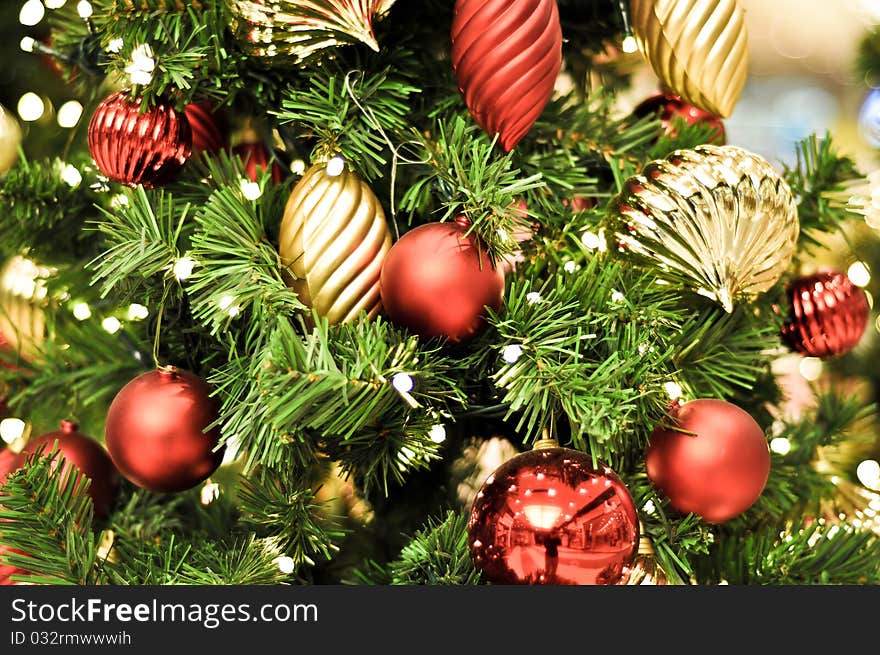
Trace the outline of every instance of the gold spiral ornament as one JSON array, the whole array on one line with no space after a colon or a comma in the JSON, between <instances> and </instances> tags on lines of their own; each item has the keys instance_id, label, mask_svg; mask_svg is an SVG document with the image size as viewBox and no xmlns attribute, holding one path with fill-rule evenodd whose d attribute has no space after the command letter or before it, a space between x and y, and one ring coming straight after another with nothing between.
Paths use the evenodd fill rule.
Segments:
<instances>
[{"instance_id":1,"label":"gold spiral ornament","mask_svg":"<svg viewBox=\"0 0 880 655\"><path fill-rule=\"evenodd\" d=\"M45 280L52 275L52 270L19 255L9 258L0 269L0 334L11 347L25 356L32 355L37 347L44 343L46 334L45 307L47 301L47 289Z\"/></svg>"},{"instance_id":2,"label":"gold spiral ornament","mask_svg":"<svg viewBox=\"0 0 880 655\"><path fill-rule=\"evenodd\" d=\"M333 325L354 320L363 310L371 319L381 310L380 275L383 261L391 246L391 235L382 206L369 186L337 156L328 162L313 165L293 189L286 205L280 230L279 249L286 279L301 301Z\"/></svg>"},{"instance_id":3,"label":"gold spiral ornament","mask_svg":"<svg viewBox=\"0 0 880 655\"><path fill-rule=\"evenodd\" d=\"M274 0L267 2L256 0L226 0L230 18L230 27L243 51L266 64L297 64L327 48L361 42L375 51L379 50L373 26L374 21L387 13L396 0Z\"/></svg>"},{"instance_id":4,"label":"gold spiral ornament","mask_svg":"<svg viewBox=\"0 0 880 655\"><path fill-rule=\"evenodd\" d=\"M659 278L691 287L698 293L715 300L730 313L737 299L752 297L767 290L777 282L788 267L794 254L799 233L797 204L786 182L764 158L735 146L702 145L692 149L675 151L665 159L650 162L642 172L626 181L621 192L610 203L608 212L610 245L624 256L633 258L655 269Z\"/></svg>"},{"instance_id":5,"label":"gold spiral ornament","mask_svg":"<svg viewBox=\"0 0 880 655\"><path fill-rule=\"evenodd\" d=\"M631 22L639 49L663 85L688 102L721 118L725 118L731 115L746 82L749 56L745 13L736 0L631 0Z\"/></svg>"}]
</instances>

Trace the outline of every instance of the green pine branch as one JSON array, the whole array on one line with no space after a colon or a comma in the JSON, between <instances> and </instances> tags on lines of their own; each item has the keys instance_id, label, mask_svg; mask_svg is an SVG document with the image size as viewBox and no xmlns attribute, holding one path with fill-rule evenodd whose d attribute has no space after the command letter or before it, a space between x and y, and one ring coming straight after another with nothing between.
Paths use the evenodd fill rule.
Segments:
<instances>
[{"instance_id":1,"label":"green pine branch","mask_svg":"<svg viewBox=\"0 0 880 655\"><path fill-rule=\"evenodd\" d=\"M402 550L397 559L388 565L391 577L391 585L473 585L480 584L481 578L470 557L467 524L468 518L466 514L450 511L441 519L429 519L423 528L416 533Z\"/></svg>"}]
</instances>

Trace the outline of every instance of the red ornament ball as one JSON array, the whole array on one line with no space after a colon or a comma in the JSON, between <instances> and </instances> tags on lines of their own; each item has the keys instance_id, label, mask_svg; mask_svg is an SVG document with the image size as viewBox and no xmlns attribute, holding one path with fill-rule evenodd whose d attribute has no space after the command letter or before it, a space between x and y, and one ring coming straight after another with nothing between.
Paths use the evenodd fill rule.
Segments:
<instances>
[{"instance_id":1,"label":"red ornament ball","mask_svg":"<svg viewBox=\"0 0 880 655\"><path fill-rule=\"evenodd\" d=\"M158 187L174 180L190 156L192 145L192 135L190 126L185 114L176 111L170 102L160 99L148 110L141 112L141 97L130 101L130 91L124 90L112 94L99 104L91 119L88 132L88 141L90 153L100 171L111 179L130 186L142 185L148 188Z\"/></svg>"},{"instance_id":2,"label":"red ornament ball","mask_svg":"<svg viewBox=\"0 0 880 655\"><path fill-rule=\"evenodd\" d=\"M192 132L192 154L209 153L215 153L224 149L227 145L227 139L223 131L223 121L213 104L207 101L203 101L188 104L185 108L184 112Z\"/></svg>"},{"instance_id":3,"label":"red ornament ball","mask_svg":"<svg viewBox=\"0 0 880 655\"><path fill-rule=\"evenodd\" d=\"M870 310L867 296L864 290L853 284L846 274L834 271L826 271L797 279L788 287L789 313L788 318L782 330L782 337L789 346L803 355L827 359L843 355L851 351L859 342L867 327Z\"/></svg>"},{"instance_id":4,"label":"red ornament ball","mask_svg":"<svg viewBox=\"0 0 880 655\"><path fill-rule=\"evenodd\" d=\"M616 474L606 466L594 467L589 456L574 449L552 447L537 449L514 456L490 475L478 493L469 517L468 530L471 557L487 581L496 584L536 584L607 585L617 584L624 572L635 560L639 539L639 524L634 504L628 490Z\"/></svg>"},{"instance_id":5,"label":"red ornament ball","mask_svg":"<svg viewBox=\"0 0 880 655\"><path fill-rule=\"evenodd\" d=\"M646 455L647 475L656 488L669 499L670 505L679 512L697 514L707 523L720 524L740 514L752 506L762 493L769 477L771 462L769 448L762 430L752 416L734 404L716 399L698 399L676 407L671 414L673 427L657 426L651 436Z\"/></svg>"},{"instance_id":6,"label":"red ornament ball","mask_svg":"<svg viewBox=\"0 0 880 655\"><path fill-rule=\"evenodd\" d=\"M404 234L392 247L385 258L380 277L380 289L384 310L391 321L423 337L442 337L454 343L473 337L485 324L485 306L497 312L501 307L505 282L504 270L493 266L486 250L473 234L468 235L465 223L431 223L419 226Z\"/></svg>"},{"instance_id":7,"label":"red ornament ball","mask_svg":"<svg viewBox=\"0 0 880 655\"><path fill-rule=\"evenodd\" d=\"M262 143L246 142L238 145L233 148L233 153L239 156L244 167L244 171L246 175L252 182L256 182L259 176L265 172L269 167L271 157L271 176L272 182L277 184L282 181L284 175L283 171L276 160L270 156L270 153Z\"/></svg>"},{"instance_id":8,"label":"red ornament ball","mask_svg":"<svg viewBox=\"0 0 880 655\"><path fill-rule=\"evenodd\" d=\"M172 367L162 367L139 376L124 386L111 403L105 425L107 447L113 461L123 476L139 487L156 492L177 492L192 488L212 474L222 462L223 448L215 450L220 437L219 427L205 429L218 418L219 404L210 394L210 388L201 378L187 371Z\"/></svg>"},{"instance_id":9,"label":"red ornament ball","mask_svg":"<svg viewBox=\"0 0 880 655\"><path fill-rule=\"evenodd\" d=\"M90 480L88 493L93 502L95 518L105 518L112 508L118 487L118 474L110 458L102 446L95 440L79 432L76 424L69 421L62 421L60 430L42 435L28 442L20 457L19 466L23 464L26 457L41 448L43 455L47 456L53 451L57 440L57 450L65 460L79 469L80 473Z\"/></svg>"},{"instance_id":10,"label":"red ornament ball","mask_svg":"<svg viewBox=\"0 0 880 655\"><path fill-rule=\"evenodd\" d=\"M726 141L726 131L722 120L717 116L688 103L678 96L670 93L659 93L648 98L637 105L633 112L634 116L641 117L655 115L659 117L666 133L672 137L676 135L675 123L677 119L684 119L687 125L701 123L708 127L714 128L714 134L708 142L718 145L724 145Z\"/></svg>"},{"instance_id":11,"label":"red ornament ball","mask_svg":"<svg viewBox=\"0 0 880 655\"><path fill-rule=\"evenodd\" d=\"M21 454L12 451L7 448L0 450L0 488L4 485L8 475L19 469L24 459L19 455Z\"/></svg>"}]
</instances>

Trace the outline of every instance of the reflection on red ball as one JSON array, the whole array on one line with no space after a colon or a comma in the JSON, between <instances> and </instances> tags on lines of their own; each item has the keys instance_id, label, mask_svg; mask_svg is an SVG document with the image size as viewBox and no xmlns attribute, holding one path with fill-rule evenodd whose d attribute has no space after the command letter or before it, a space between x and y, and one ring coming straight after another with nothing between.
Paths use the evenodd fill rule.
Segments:
<instances>
[{"instance_id":1,"label":"reflection on red ball","mask_svg":"<svg viewBox=\"0 0 880 655\"><path fill-rule=\"evenodd\" d=\"M423 224L404 234L392 247L384 261L380 279L381 296L384 310L392 322L426 338L440 337L458 343L473 336L485 325L485 306L497 312L501 307L505 281L503 268L493 266L487 251L473 234L467 235L467 225L458 222Z\"/></svg>"},{"instance_id":2,"label":"reflection on red ball","mask_svg":"<svg viewBox=\"0 0 880 655\"><path fill-rule=\"evenodd\" d=\"M678 96L670 93L660 93L646 99L636 106L633 112L638 118L650 115L657 115L660 119L666 133L673 137L676 135L675 124L677 119L684 119L689 126L698 123L714 128L714 136L707 142L719 145L724 145L726 141L726 133L724 125L720 118L685 101Z\"/></svg>"},{"instance_id":3,"label":"reflection on red ball","mask_svg":"<svg viewBox=\"0 0 880 655\"><path fill-rule=\"evenodd\" d=\"M190 126L192 134L192 151L194 155L201 153L215 153L226 147L227 141L224 131L223 120L212 103L208 101L201 101L188 104L185 108L185 114Z\"/></svg>"},{"instance_id":4,"label":"reflection on red ball","mask_svg":"<svg viewBox=\"0 0 880 655\"><path fill-rule=\"evenodd\" d=\"M469 518L468 529L471 556L486 580L494 584L542 584L615 585L633 562L637 552L639 529L635 506L627 488L611 469L601 465L594 467L590 456L572 449L555 447L534 450L514 456L490 475L478 493Z\"/></svg>"},{"instance_id":5,"label":"reflection on red ball","mask_svg":"<svg viewBox=\"0 0 880 655\"><path fill-rule=\"evenodd\" d=\"M720 524L740 514L752 506L762 493L769 476L771 464L770 452L764 433L754 418L736 405L716 399L697 399L673 409L669 428L659 424L651 436L646 455L647 476L658 490L669 499L670 505L679 512L699 515L705 522Z\"/></svg>"}]
</instances>

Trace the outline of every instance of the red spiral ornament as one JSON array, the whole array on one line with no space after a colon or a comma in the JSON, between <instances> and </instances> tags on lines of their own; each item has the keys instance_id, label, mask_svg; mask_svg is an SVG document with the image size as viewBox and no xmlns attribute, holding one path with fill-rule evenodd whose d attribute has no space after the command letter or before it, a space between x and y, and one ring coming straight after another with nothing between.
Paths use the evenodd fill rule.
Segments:
<instances>
[{"instance_id":1,"label":"red spiral ornament","mask_svg":"<svg viewBox=\"0 0 880 655\"><path fill-rule=\"evenodd\" d=\"M556 0L457 0L451 30L451 57L457 83L470 112L478 124L491 136L498 134L501 147L508 152L513 149L535 123L553 94L555 82L562 65L562 33Z\"/></svg>"},{"instance_id":2,"label":"red spiral ornament","mask_svg":"<svg viewBox=\"0 0 880 655\"><path fill-rule=\"evenodd\" d=\"M192 134L192 153L215 153L224 149L227 145L227 140L221 127L222 121L213 105L209 102L203 101L188 104L185 109L185 114L190 126Z\"/></svg>"},{"instance_id":3,"label":"red spiral ornament","mask_svg":"<svg viewBox=\"0 0 880 655\"><path fill-rule=\"evenodd\" d=\"M190 156L192 144L191 130L185 114L176 111L170 102L160 100L146 112L141 112L141 98L129 99L130 91L122 90L109 96L99 104L90 122L88 134L89 151L97 166L108 178L130 186L142 185L147 188L161 186L174 180Z\"/></svg>"},{"instance_id":4,"label":"red spiral ornament","mask_svg":"<svg viewBox=\"0 0 880 655\"><path fill-rule=\"evenodd\" d=\"M788 289L789 317L782 331L783 338L790 347L804 355L826 359L843 355L851 351L859 342L866 329L869 317L869 305L866 293L852 282L846 274L834 271L824 271L795 280Z\"/></svg>"}]
</instances>

